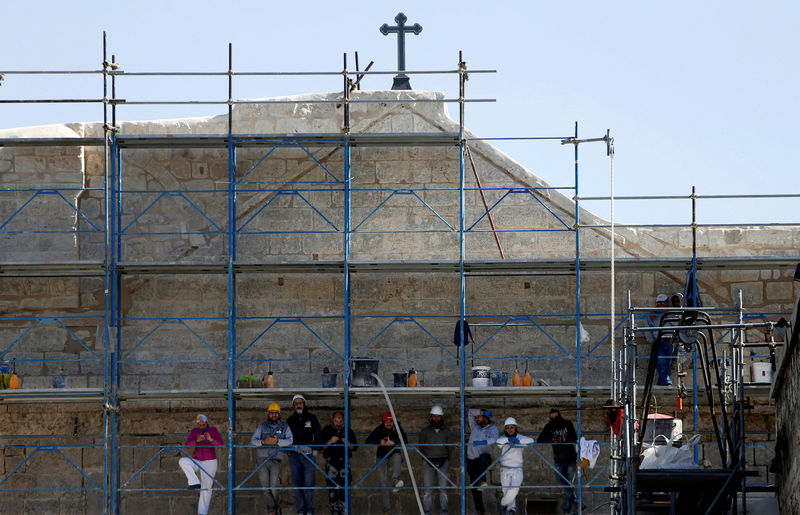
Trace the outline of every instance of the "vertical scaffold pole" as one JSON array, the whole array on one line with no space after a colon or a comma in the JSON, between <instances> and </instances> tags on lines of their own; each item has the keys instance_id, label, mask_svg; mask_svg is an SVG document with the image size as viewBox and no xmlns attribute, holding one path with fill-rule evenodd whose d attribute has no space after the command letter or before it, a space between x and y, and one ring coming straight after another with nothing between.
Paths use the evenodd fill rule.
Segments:
<instances>
[{"instance_id":1,"label":"vertical scaffold pole","mask_svg":"<svg viewBox=\"0 0 800 515\"><path fill-rule=\"evenodd\" d=\"M121 150L118 143L116 133L116 78L111 74L111 124L107 129L110 134L109 193L109 206L106 214L109 224L110 260L105 264L109 272L110 321L107 333L106 346L109 350L109 375L108 380L110 421L109 419L111 439L108 476L109 488L109 512L120 514L120 499L119 495L120 479L120 466L119 431L120 427L118 394L120 383L118 359L120 355L121 341L121 320L122 316L121 299L121 278L116 265L121 256L121 228L122 206ZM111 327L114 327L114 338L111 338ZM116 59L112 54L112 64ZM112 341L114 346L111 352Z\"/></svg>"},{"instance_id":2,"label":"vertical scaffold pole","mask_svg":"<svg viewBox=\"0 0 800 515\"><path fill-rule=\"evenodd\" d=\"M460 368L460 443L459 447L460 455L460 500L462 513L466 511L466 458L465 439L466 411L465 407L466 355L466 343L464 325L466 313L466 286L464 265L465 257L465 239L464 235L465 219L465 194L464 190L465 182L465 164L464 155L466 148L466 142L464 136L465 114L465 96L466 64L463 59L463 52L459 51L458 73L459 85L459 281L460 287L459 310L460 337L461 341L458 347Z\"/></svg>"},{"instance_id":3,"label":"vertical scaffold pole","mask_svg":"<svg viewBox=\"0 0 800 515\"><path fill-rule=\"evenodd\" d=\"M109 411L105 408L110 405L109 375L109 332L110 300L109 296L111 251L111 223L109 215L110 197L110 154L108 123L108 80L107 39L105 30L103 36L103 118L104 140L103 158L104 168L104 197L103 202L104 210L104 311L103 327L104 335L104 374L103 453L104 480L103 485L103 514L108 515L110 508L109 489Z\"/></svg>"},{"instance_id":4,"label":"vertical scaffold pole","mask_svg":"<svg viewBox=\"0 0 800 515\"><path fill-rule=\"evenodd\" d=\"M112 374L110 378L111 388L111 401L113 409L111 413L113 461L112 473L113 475L112 492L114 503L114 513L120 514L120 500L119 496L120 478L120 459L119 438L120 420L117 412L118 402L117 395L120 385L120 368L119 359L121 346L122 330L121 278L116 264L121 255L121 235L122 201L121 197L122 179L121 150L115 133L112 131L112 156L113 184L112 189L113 211L113 219L112 223L115 242L115 248L112 253L112 313L115 338L113 339L114 349L110 356L110 369Z\"/></svg>"},{"instance_id":5,"label":"vertical scaffold pole","mask_svg":"<svg viewBox=\"0 0 800 515\"><path fill-rule=\"evenodd\" d=\"M574 165L575 209L575 297L576 318L575 320L576 340L576 425L578 440L582 435L581 417L581 345L580 322L581 305L580 298L580 228L579 211L580 207L578 198L579 192L579 156L578 131L578 123L576 120L575 125ZM578 464L576 471L577 486L576 491L578 510L582 505L582 470L580 466L580 447L578 447ZM612 320L612 331L614 325Z\"/></svg>"},{"instance_id":6,"label":"vertical scaffold pole","mask_svg":"<svg viewBox=\"0 0 800 515\"><path fill-rule=\"evenodd\" d=\"M344 432L346 439L344 456L345 460L344 490L345 494L345 513L351 513L350 468L350 458L347 449L351 421L350 416L350 385L351 323L350 272L349 267L350 257L351 203L351 179L350 130L349 87L347 67L347 57L345 52L343 59L343 106L344 110L343 129L344 134L343 143L344 218L343 241L343 254L344 268L343 272L344 292L343 319L344 325L344 379L343 390L345 419L344 424Z\"/></svg>"},{"instance_id":7,"label":"vertical scaffold pole","mask_svg":"<svg viewBox=\"0 0 800 515\"><path fill-rule=\"evenodd\" d=\"M638 468L638 456L633 456L634 449L638 449L636 438L636 381L635 370L636 362L635 323L635 315L632 309L630 289L626 295L628 319L623 351L624 355L624 411L624 439L625 473L623 494L622 499L623 503L622 512L627 515L636 515L636 472Z\"/></svg>"},{"instance_id":8,"label":"vertical scaffold pole","mask_svg":"<svg viewBox=\"0 0 800 515\"><path fill-rule=\"evenodd\" d=\"M234 264L236 260L236 184L237 176L236 171L235 148L233 142L232 119L233 101L232 97L233 79L232 56L232 43L229 43L228 94L228 231L228 366L227 388L228 410L227 439L227 462L228 466L227 487L228 511L229 515L234 515L236 508L235 497L236 467L236 450L235 439L236 417L236 406L233 389L235 384L236 332L236 279L234 271Z\"/></svg>"}]
</instances>

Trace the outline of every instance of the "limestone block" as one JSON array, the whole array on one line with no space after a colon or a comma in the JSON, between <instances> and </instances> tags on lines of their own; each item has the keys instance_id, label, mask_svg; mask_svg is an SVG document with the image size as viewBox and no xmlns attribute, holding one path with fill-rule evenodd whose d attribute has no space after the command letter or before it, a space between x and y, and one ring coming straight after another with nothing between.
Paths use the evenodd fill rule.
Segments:
<instances>
[{"instance_id":1,"label":"limestone block","mask_svg":"<svg viewBox=\"0 0 800 515\"><path fill-rule=\"evenodd\" d=\"M771 300L779 300L788 301L794 298L794 289L792 283L782 282L766 282L765 285L766 299Z\"/></svg>"},{"instance_id":2,"label":"limestone block","mask_svg":"<svg viewBox=\"0 0 800 515\"><path fill-rule=\"evenodd\" d=\"M742 291L744 304L749 306L761 304L763 302L764 286L762 282L735 282L730 285L730 290L731 298L734 299L738 298L738 290Z\"/></svg>"},{"instance_id":3,"label":"limestone block","mask_svg":"<svg viewBox=\"0 0 800 515\"><path fill-rule=\"evenodd\" d=\"M26 499L22 502L24 509L17 513L24 513L28 514L39 513L59 513L59 500L57 496L53 498L46 498L40 499L36 498ZM44 488L48 488L48 486L44 486Z\"/></svg>"},{"instance_id":4,"label":"limestone block","mask_svg":"<svg viewBox=\"0 0 800 515\"><path fill-rule=\"evenodd\" d=\"M430 167L425 165L425 163L404 161L376 161L376 177L379 183L384 185L395 184L404 185L425 183L431 181L431 172Z\"/></svg>"},{"instance_id":5,"label":"limestone block","mask_svg":"<svg viewBox=\"0 0 800 515\"><path fill-rule=\"evenodd\" d=\"M29 175L47 171L47 160L45 157L37 156L30 156L16 155L14 159L14 172L21 175Z\"/></svg>"}]
</instances>

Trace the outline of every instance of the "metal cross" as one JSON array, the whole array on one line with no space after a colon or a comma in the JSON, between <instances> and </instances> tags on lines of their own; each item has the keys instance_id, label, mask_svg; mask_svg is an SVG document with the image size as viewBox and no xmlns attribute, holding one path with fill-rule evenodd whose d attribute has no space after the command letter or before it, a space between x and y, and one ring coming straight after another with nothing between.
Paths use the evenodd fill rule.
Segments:
<instances>
[{"instance_id":1,"label":"metal cross","mask_svg":"<svg viewBox=\"0 0 800 515\"><path fill-rule=\"evenodd\" d=\"M412 26L405 26L407 18L401 11L394 19L398 26L390 26L384 23L379 29L384 36L390 33L397 33L398 55L398 75L394 77L392 90L411 89L409 77L401 72L405 71L405 33L407 32L419 35L422 30L422 26L416 23Z\"/></svg>"}]
</instances>

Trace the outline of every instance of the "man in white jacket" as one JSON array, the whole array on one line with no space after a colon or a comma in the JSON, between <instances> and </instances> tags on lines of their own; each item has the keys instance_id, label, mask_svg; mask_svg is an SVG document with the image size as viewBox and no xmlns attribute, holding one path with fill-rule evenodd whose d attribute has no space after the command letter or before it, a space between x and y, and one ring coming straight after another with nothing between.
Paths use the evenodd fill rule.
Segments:
<instances>
[{"instance_id":1,"label":"man in white jacket","mask_svg":"<svg viewBox=\"0 0 800 515\"><path fill-rule=\"evenodd\" d=\"M523 477L523 450L525 446L534 443L533 439L518 433L518 424L512 416L504 421L504 433L494 442L500 446L501 454L500 460L501 470L501 482L503 494L501 501L501 514L511 515L516 513L516 500Z\"/></svg>"}]
</instances>

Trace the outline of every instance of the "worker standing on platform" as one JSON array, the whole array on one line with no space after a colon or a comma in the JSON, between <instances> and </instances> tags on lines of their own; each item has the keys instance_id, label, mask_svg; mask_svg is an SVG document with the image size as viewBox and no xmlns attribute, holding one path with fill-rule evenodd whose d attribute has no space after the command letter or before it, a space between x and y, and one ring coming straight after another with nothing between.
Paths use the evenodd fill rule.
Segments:
<instances>
[{"instance_id":1,"label":"worker standing on platform","mask_svg":"<svg viewBox=\"0 0 800 515\"><path fill-rule=\"evenodd\" d=\"M408 442L406 434L400 426L395 425L391 412L387 411L382 414L382 423L375 428L367 438L366 444L377 445L376 458L379 463L378 468L380 486L384 487L382 491L384 515L391 513L391 502L389 488L389 477L390 473L395 493L405 485L401 478L402 456L399 446L401 437L403 442Z\"/></svg>"},{"instance_id":2,"label":"worker standing on platform","mask_svg":"<svg viewBox=\"0 0 800 515\"><path fill-rule=\"evenodd\" d=\"M673 359L673 347L669 337L659 336L659 330L655 329L645 332L646 339L651 343L658 346L657 361L656 360L657 385L672 385L670 375ZM663 310L650 315L647 320L648 326L658 328L662 326ZM656 298L656 308L668 308L670 303L669 297L664 294L659 294Z\"/></svg>"},{"instance_id":3,"label":"worker standing on platform","mask_svg":"<svg viewBox=\"0 0 800 515\"><path fill-rule=\"evenodd\" d=\"M509 515L516 514L516 500L523 477L523 450L525 446L535 442L532 438L519 434L517 421L509 416L504 423L504 433L494 442L502 447L500 460L501 468L501 482L503 495L501 501L500 513Z\"/></svg>"},{"instance_id":4,"label":"worker standing on platform","mask_svg":"<svg viewBox=\"0 0 800 515\"><path fill-rule=\"evenodd\" d=\"M357 443L357 438L352 428L348 428L346 440L344 429L344 412L338 411L333 414L331 423L322 429L323 456L326 460L326 467L327 483L330 488L329 492L330 514L345 514L345 493L344 489L345 479L345 445L349 457L352 457L352 453ZM352 476L347 470L347 480L351 481Z\"/></svg>"},{"instance_id":5,"label":"worker standing on platform","mask_svg":"<svg viewBox=\"0 0 800 515\"><path fill-rule=\"evenodd\" d=\"M186 447L195 446L191 457L182 457L179 461L179 465L187 477L189 489L201 489L198 504L198 515L207 515L210 503L214 478L218 465L216 453L216 447L223 445L223 440L218 430L214 426L209 426L207 417L199 413L195 419L196 427L192 429L185 443Z\"/></svg>"},{"instance_id":6,"label":"worker standing on platform","mask_svg":"<svg viewBox=\"0 0 800 515\"><path fill-rule=\"evenodd\" d=\"M257 463L259 463L258 474L259 480L265 491L266 510L268 515L275 515L280 505L280 498L278 489L280 485L280 464L285 459L286 453L281 448L292 445L293 439L292 433L287 423L280 420L280 406L275 402L269 404L267 411L267 421L260 423L251 439L251 445L258 446L256 451Z\"/></svg>"},{"instance_id":7,"label":"worker standing on platform","mask_svg":"<svg viewBox=\"0 0 800 515\"><path fill-rule=\"evenodd\" d=\"M478 515L485 515L482 493L479 487L488 486L489 476L489 467L492 462L490 446L494 444L500 433L497 427L490 422L493 414L490 410L476 409L469 409L468 414L468 420L470 428L470 435L467 450L467 470L469 474L471 484L478 484L471 488L475 509Z\"/></svg>"},{"instance_id":8,"label":"worker standing on platform","mask_svg":"<svg viewBox=\"0 0 800 515\"><path fill-rule=\"evenodd\" d=\"M316 463L316 456L318 452L318 447L321 443L321 429L318 419L306 409L305 399L302 395L298 394L293 397L292 401L294 412L287 420L293 436L293 443L295 450L289 452L289 460L292 478L295 488L295 503L298 514L314 514L313 498L317 468Z\"/></svg>"},{"instance_id":9,"label":"worker standing on platform","mask_svg":"<svg viewBox=\"0 0 800 515\"><path fill-rule=\"evenodd\" d=\"M552 443L557 482L564 487L563 508L565 513L569 513L576 500L572 480L576 472L577 454L575 446L577 435L572 422L563 418L558 409L553 408L549 415L550 420L545 426L537 439L537 443Z\"/></svg>"},{"instance_id":10,"label":"worker standing on platform","mask_svg":"<svg viewBox=\"0 0 800 515\"><path fill-rule=\"evenodd\" d=\"M456 441L455 435L445 425L443 408L439 405L433 405L430 411L430 423L419 433L419 442L422 446L420 450L425 459L423 461L423 475L425 490L423 496L423 506L425 515L432 514L434 487L438 483L439 488L439 498L442 515L448 515L448 495L444 487L448 486L450 474L450 445Z\"/></svg>"}]
</instances>

